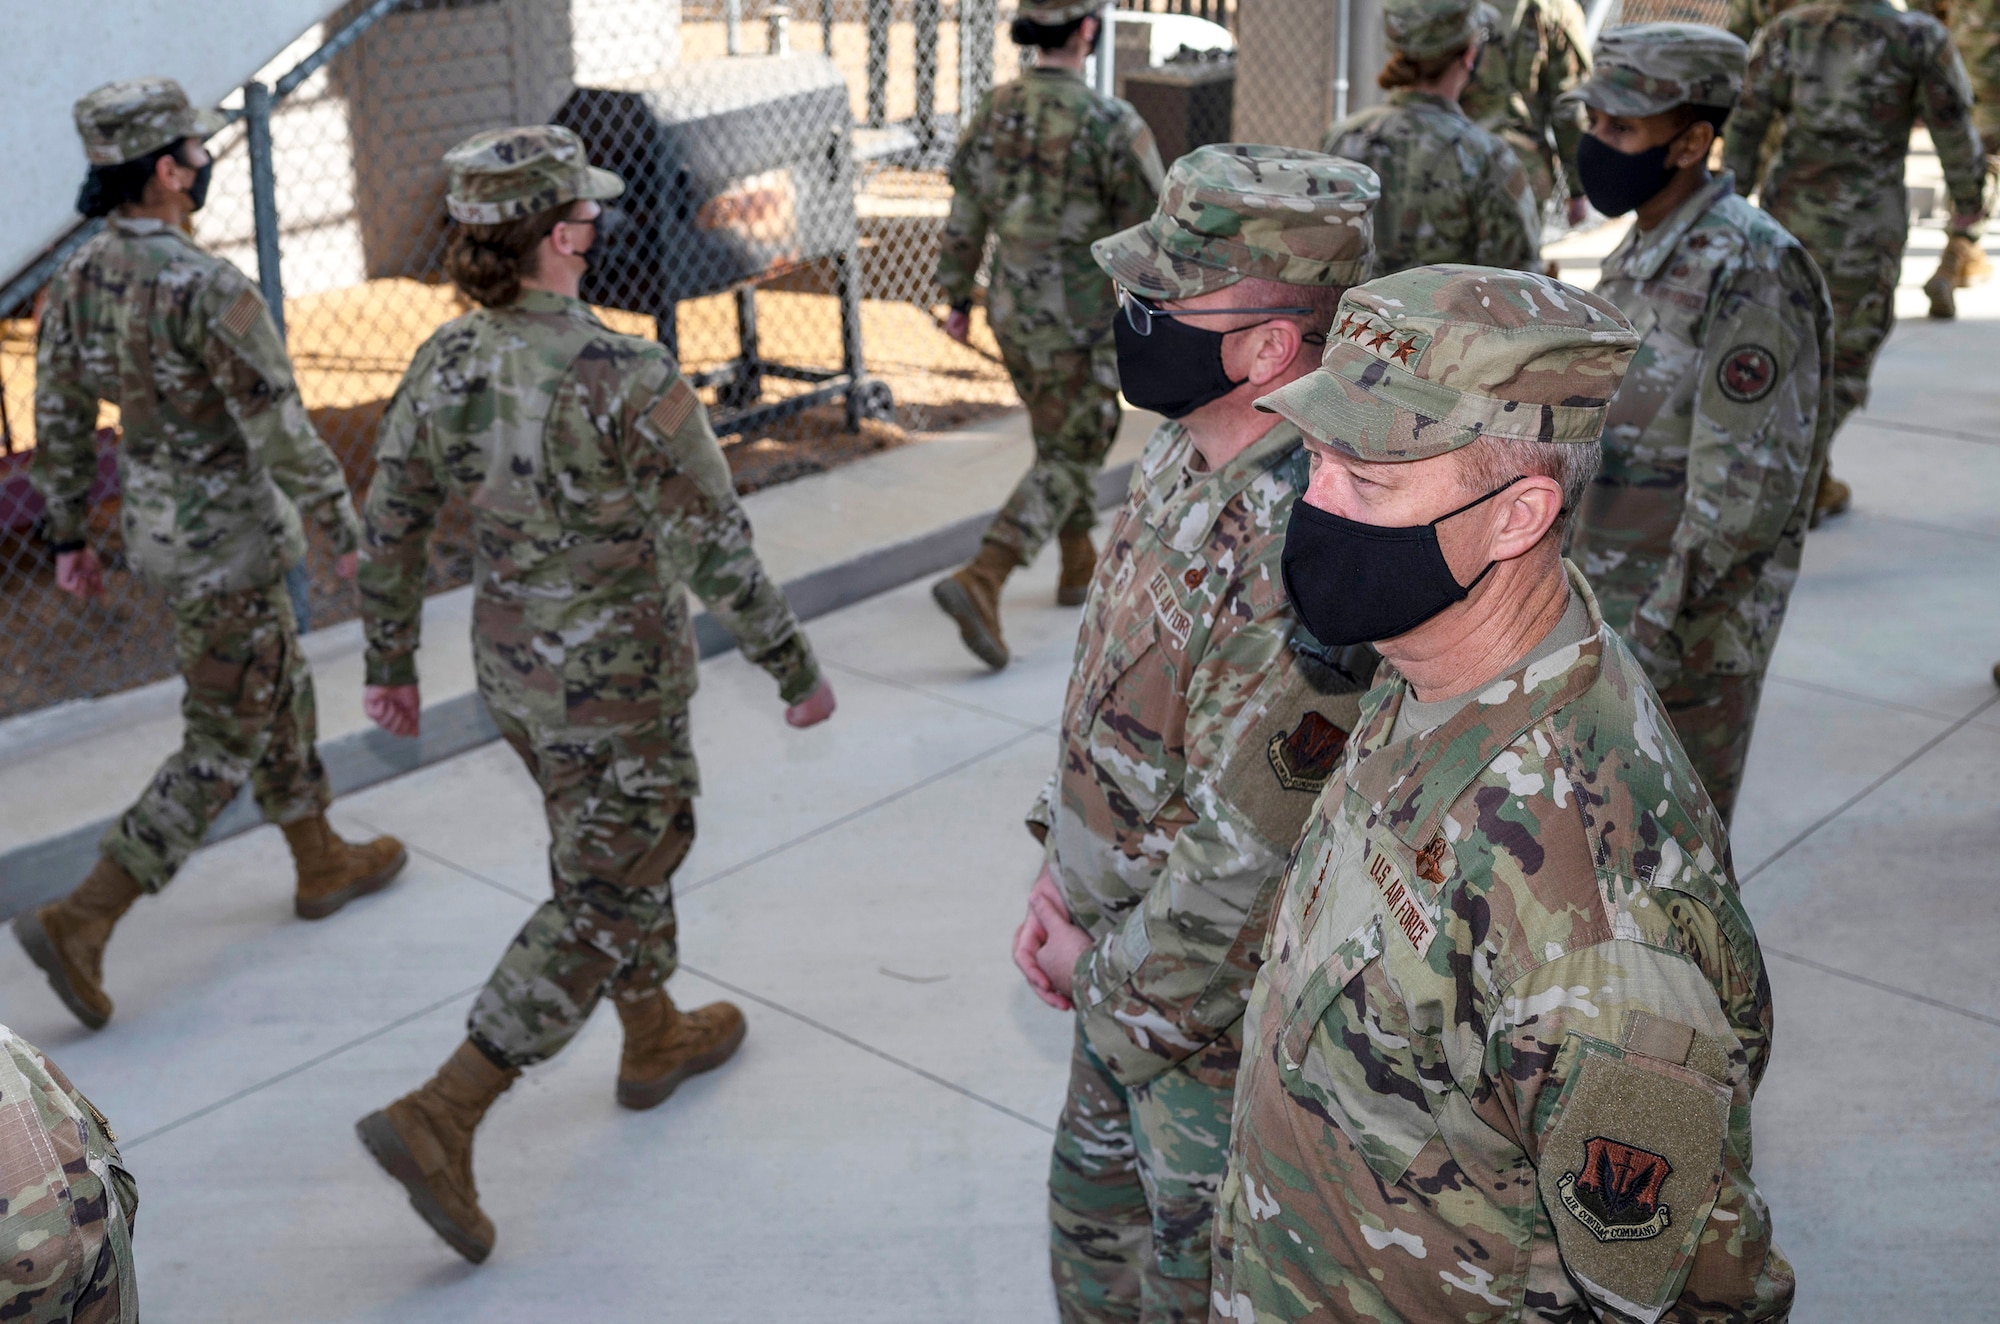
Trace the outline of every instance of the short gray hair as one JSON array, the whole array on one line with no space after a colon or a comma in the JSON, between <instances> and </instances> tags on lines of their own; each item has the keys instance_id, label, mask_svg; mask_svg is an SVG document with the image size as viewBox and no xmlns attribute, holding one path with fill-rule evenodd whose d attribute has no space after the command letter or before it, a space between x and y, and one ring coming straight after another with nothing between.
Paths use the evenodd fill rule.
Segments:
<instances>
[{"instance_id":1,"label":"short gray hair","mask_svg":"<svg viewBox=\"0 0 2000 1324\"><path fill-rule=\"evenodd\" d=\"M1560 542L1568 531L1599 467L1601 449L1598 444L1555 443L1484 436L1453 453L1459 458L1461 476L1470 488L1483 495L1521 476L1544 476L1555 480L1562 490L1564 511L1552 527Z\"/></svg>"}]
</instances>

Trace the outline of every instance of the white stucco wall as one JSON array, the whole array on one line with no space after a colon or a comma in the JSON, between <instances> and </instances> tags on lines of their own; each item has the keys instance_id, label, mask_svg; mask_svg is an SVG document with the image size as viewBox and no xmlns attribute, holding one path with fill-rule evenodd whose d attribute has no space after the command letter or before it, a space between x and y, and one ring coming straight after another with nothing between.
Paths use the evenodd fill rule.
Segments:
<instances>
[{"instance_id":1,"label":"white stucco wall","mask_svg":"<svg viewBox=\"0 0 2000 1324\"><path fill-rule=\"evenodd\" d=\"M16 270L75 220L72 204L86 165L69 115L73 101L93 87L114 79L154 74L176 77L198 103L216 104L337 5L327 0L71 0L67 3L10 4L4 39L0 39L0 89L5 89L5 114L0 116L0 152L10 164L9 206L0 210L0 276Z\"/></svg>"}]
</instances>

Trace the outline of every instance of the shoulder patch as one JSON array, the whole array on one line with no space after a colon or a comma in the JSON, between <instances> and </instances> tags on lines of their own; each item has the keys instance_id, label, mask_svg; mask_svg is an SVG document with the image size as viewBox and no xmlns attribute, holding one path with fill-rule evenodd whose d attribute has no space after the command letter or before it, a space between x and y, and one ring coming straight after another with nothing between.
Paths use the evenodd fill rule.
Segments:
<instances>
[{"instance_id":1,"label":"shoulder patch","mask_svg":"<svg viewBox=\"0 0 2000 1324\"><path fill-rule=\"evenodd\" d=\"M1717 370L1717 385L1726 397L1739 403L1752 403L1766 396L1776 383L1778 375L1775 357L1770 351L1760 346L1746 343L1732 348L1724 357Z\"/></svg>"},{"instance_id":2,"label":"shoulder patch","mask_svg":"<svg viewBox=\"0 0 2000 1324\"><path fill-rule=\"evenodd\" d=\"M245 289L236 296L224 311L219 320L223 330L233 337L240 338L248 334L263 306L262 301L254 291Z\"/></svg>"},{"instance_id":3,"label":"shoulder patch","mask_svg":"<svg viewBox=\"0 0 2000 1324\"><path fill-rule=\"evenodd\" d=\"M684 426L698 402L696 394L684 378L677 378L672 387L655 403L646 416L664 435L673 436Z\"/></svg>"},{"instance_id":4,"label":"shoulder patch","mask_svg":"<svg viewBox=\"0 0 2000 1324\"><path fill-rule=\"evenodd\" d=\"M1317 711L1307 710L1291 730L1273 734L1267 745L1267 758L1279 783L1284 789L1316 795L1323 789L1344 751L1349 734Z\"/></svg>"}]
</instances>

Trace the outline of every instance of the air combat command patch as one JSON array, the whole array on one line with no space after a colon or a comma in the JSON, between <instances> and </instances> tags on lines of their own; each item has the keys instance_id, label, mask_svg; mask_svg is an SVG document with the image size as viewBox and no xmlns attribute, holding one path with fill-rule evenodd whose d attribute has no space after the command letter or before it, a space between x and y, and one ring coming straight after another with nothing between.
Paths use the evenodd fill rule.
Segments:
<instances>
[{"instance_id":1,"label":"air combat command patch","mask_svg":"<svg viewBox=\"0 0 2000 1324\"><path fill-rule=\"evenodd\" d=\"M1566 1172L1557 1184L1563 1206L1601 1242L1645 1240L1660 1235L1672 1222L1669 1206L1661 1201L1662 1190L1673 1169L1666 1157L1600 1135L1587 1139L1580 1172Z\"/></svg>"},{"instance_id":2,"label":"air combat command patch","mask_svg":"<svg viewBox=\"0 0 2000 1324\"><path fill-rule=\"evenodd\" d=\"M1267 746L1268 760L1279 782L1285 789L1316 794L1323 789L1347 743L1348 733L1315 710L1303 713L1294 728L1272 735Z\"/></svg>"},{"instance_id":3,"label":"air combat command patch","mask_svg":"<svg viewBox=\"0 0 2000 1324\"><path fill-rule=\"evenodd\" d=\"M1745 343L1732 348L1724 357L1717 370L1717 384L1725 396L1738 403L1753 403L1769 393L1778 377L1776 360L1770 351L1759 346Z\"/></svg>"}]
</instances>

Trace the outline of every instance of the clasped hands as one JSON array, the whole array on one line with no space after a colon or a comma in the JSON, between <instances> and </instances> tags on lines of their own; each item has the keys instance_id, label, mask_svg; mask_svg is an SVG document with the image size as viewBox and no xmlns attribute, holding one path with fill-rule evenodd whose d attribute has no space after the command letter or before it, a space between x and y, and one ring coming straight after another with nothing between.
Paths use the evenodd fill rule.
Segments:
<instances>
[{"instance_id":1,"label":"clasped hands","mask_svg":"<svg viewBox=\"0 0 2000 1324\"><path fill-rule=\"evenodd\" d=\"M1065 1011L1073 1009L1073 978L1077 963L1093 943L1088 933L1074 924L1049 866L1045 863L1030 892L1027 914L1015 935L1012 958L1036 996L1055 1009Z\"/></svg>"}]
</instances>

